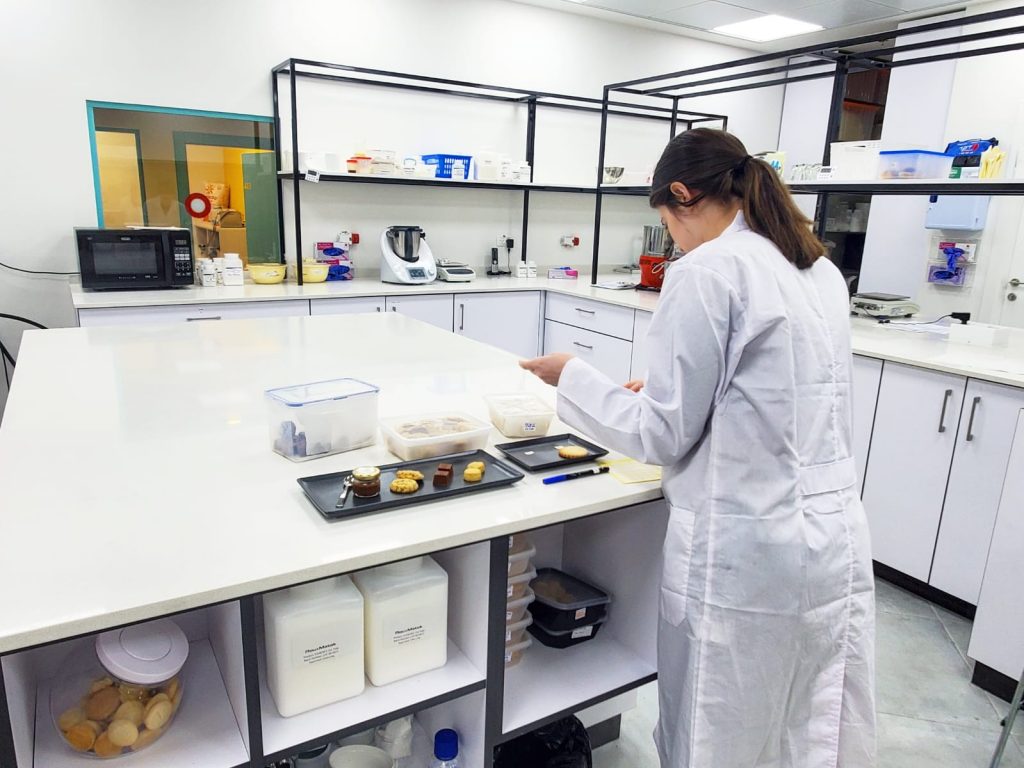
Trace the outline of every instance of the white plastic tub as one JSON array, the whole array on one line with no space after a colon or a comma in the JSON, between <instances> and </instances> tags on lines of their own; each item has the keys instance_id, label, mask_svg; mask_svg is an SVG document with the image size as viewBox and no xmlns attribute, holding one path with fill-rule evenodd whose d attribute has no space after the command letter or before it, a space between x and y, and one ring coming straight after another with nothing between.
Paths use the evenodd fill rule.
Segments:
<instances>
[{"instance_id":1,"label":"white plastic tub","mask_svg":"<svg viewBox=\"0 0 1024 768\"><path fill-rule=\"evenodd\" d=\"M556 412L539 398L531 394L518 393L511 394L488 395L484 398L488 406L492 423L506 437L545 437Z\"/></svg>"},{"instance_id":2,"label":"white plastic tub","mask_svg":"<svg viewBox=\"0 0 1024 768\"><path fill-rule=\"evenodd\" d=\"M521 642L514 645L507 645L505 651L505 667L508 668L518 665L521 661L524 654L533 644L532 638L526 636Z\"/></svg>"},{"instance_id":3,"label":"white plastic tub","mask_svg":"<svg viewBox=\"0 0 1024 768\"><path fill-rule=\"evenodd\" d=\"M356 379L345 378L271 389L265 392L268 413L270 441L272 450L293 461L302 461L365 447L375 442L378 413L378 387Z\"/></svg>"},{"instance_id":4,"label":"white plastic tub","mask_svg":"<svg viewBox=\"0 0 1024 768\"><path fill-rule=\"evenodd\" d=\"M536 548L531 545L528 549L524 549L514 554L510 554L508 560L508 577L514 577L519 576L531 569L531 560L536 553Z\"/></svg>"},{"instance_id":5,"label":"white plastic tub","mask_svg":"<svg viewBox=\"0 0 1024 768\"><path fill-rule=\"evenodd\" d=\"M507 601L506 624L513 624L522 620L525 616L529 607L536 599L535 593L528 586L524 596L516 600Z\"/></svg>"},{"instance_id":6,"label":"white plastic tub","mask_svg":"<svg viewBox=\"0 0 1024 768\"><path fill-rule=\"evenodd\" d=\"M486 445L492 429L489 425L465 413L454 412L384 419L380 422L388 450L403 460L420 460L459 452L483 449Z\"/></svg>"},{"instance_id":7,"label":"white plastic tub","mask_svg":"<svg viewBox=\"0 0 1024 768\"><path fill-rule=\"evenodd\" d=\"M530 589L529 584L537 577L537 573L536 569L532 568L530 570L516 576L508 577L507 598L508 602L516 601L525 597Z\"/></svg>"},{"instance_id":8,"label":"white plastic tub","mask_svg":"<svg viewBox=\"0 0 1024 768\"><path fill-rule=\"evenodd\" d=\"M533 624L534 620L532 616L528 615L520 621L506 624L505 641L507 646L517 644L521 642L525 635L528 627Z\"/></svg>"},{"instance_id":9,"label":"white plastic tub","mask_svg":"<svg viewBox=\"0 0 1024 768\"><path fill-rule=\"evenodd\" d=\"M839 180L870 180L876 177L879 161L880 141L872 140L868 141L834 142L830 144L830 164L832 168L832 179Z\"/></svg>"}]
</instances>

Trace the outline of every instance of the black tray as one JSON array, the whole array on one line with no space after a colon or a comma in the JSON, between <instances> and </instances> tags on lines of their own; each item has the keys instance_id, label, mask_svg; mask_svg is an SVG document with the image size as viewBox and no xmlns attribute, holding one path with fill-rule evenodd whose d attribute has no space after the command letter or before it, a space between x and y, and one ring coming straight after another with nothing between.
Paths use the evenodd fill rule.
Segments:
<instances>
[{"instance_id":1,"label":"black tray","mask_svg":"<svg viewBox=\"0 0 1024 768\"><path fill-rule=\"evenodd\" d=\"M527 628L528 632L542 644L548 647L562 649L572 647L594 639L598 634L605 621L600 620L588 625L581 626L569 631L561 632L549 631L535 619L534 623ZM590 634L573 637L577 634L581 635L590 627Z\"/></svg>"},{"instance_id":2,"label":"black tray","mask_svg":"<svg viewBox=\"0 0 1024 768\"><path fill-rule=\"evenodd\" d=\"M338 510L335 506L342 490L343 481L351 474L351 470L299 478L297 482L320 514L331 521L364 515L512 485L525 477L522 473L482 450L476 450L416 461L402 462L381 466L381 494L373 498L359 498L350 492L344 506ZM413 494L392 494L389 487L398 469L417 469L425 475L420 490ZM451 463L454 469L451 485L436 489L431 482L439 463ZM463 471L468 463L481 460L486 466L483 480L477 483L466 483L463 479Z\"/></svg>"},{"instance_id":3,"label":"black tray","mask_svg":"<svg viewBox=\"0 0 1024 768\"><path fill-rule=\"evenodd\" d=\"M575 435L562 434L558 435L500 444L494 447L515 464L531 472L541 471L588 462L607 455L608 451L597 445ZM558 454L558 446L573 445L582 447L588 450L588 456L576 459L563 459Z\"/></svg>"}]
</instances>

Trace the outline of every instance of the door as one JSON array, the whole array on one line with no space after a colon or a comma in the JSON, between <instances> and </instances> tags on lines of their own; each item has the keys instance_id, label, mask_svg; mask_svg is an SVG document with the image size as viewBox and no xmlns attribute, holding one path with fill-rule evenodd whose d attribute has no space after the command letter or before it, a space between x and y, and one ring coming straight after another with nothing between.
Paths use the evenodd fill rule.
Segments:
<instances>
[{"instance_id":1,"label":"door","mask_svg":"<svg viewBox=\"0 0 1024 768\"><path fill-rule=\"evenodd\" d=\"M1004 481L1000 484L1001 496L985 570L968 652L970 657L1014 679L1018 678L1024 665L1024 613L1021 609L1020 583L1021 579L1021 554L1024 550L1024 473L1017 468L1024 466L1024 413L1020 413L1013 422L1016 427L1008 464L1015 469L1006 473Z\"/></svg>"},{"instance_id":2,"label":"door","mask_svg":"<svg viewBox=\"0 0 1024 768\"><path fill-rule=\"evenodd\" d=\"M630 378L643 380L647 378L648 359L647 344L647 336L653 315L648 312L636 310L633 336Z\"/></svg>"},{"instance_id":3,"label":"door","mask_svg":"<svg viewBox=\"0 0 1024 768\"><path fill-rule=\"evenodd\" d=\"M549 320L545 324L545 354L556 352L565 352L570 353L586 361L617 383L624 383L629 379L631 360L631 345L628 341Z\"/></svg>"},{"instance_id":4,"label":"door","mask_svg":"<svg viewBox=\"0 0 1024 768\"><path fill-rule=\"evenodd\" d=\"M864 487L864 505L870 526L874 559L923 582L928 582L947 481L955 444L957 428L966 381L963 377L887 362L883 369Z\"/></svg>"},{"instance_id":5,"label":"door","mask_svg":"<svg viewBox=\"0 0 1024 768\"><path fill-rule=\"evenodd\" d=\"M865 472L867 464L883 363L879 360L861 356L854 356L852 372L853 392L853 449L860 491L863 496Z\"/></svg>"},{"instance_id":6,"label":"door","mask_svg":"<svg viewBox=\"0 0 1024 768\"><path fill-rule=\"evenodd\" d=\"M281 258L281 246L279 237L277 199L277 180L275 156L273 152L242 152L241 157L246 243L249 263L278 263Z\"/></svg>"},{"instance_id":7,"label":"door","mask_svg":"<svg viewBox=\"0 0 1024 768\"><path fill-rule=\"evenodd\" d=\"M461 294L455 296L455 333L492 345L525 359L536 357L540 346L541 296L539 292Z\"/></svg>"},{"instance_id":8,"label":"door","mask_svg":"<svg viewBox=\"0 0 1024 768\"><path fill-rule=\"evenodd\" d=\"M137 130L123 129L95 128L95 138L101 208L100 225L106 228L124 228L131 225L143 225L149 223L144 208L145 191L139 134Z\"/></svg>"},{"instance_id":9,"label":"door","mask_svg":"<svg viewBox=\"0 0 1024 768\"><path fill-rule=\"evenodd\" d=\"M385 303L387 311L400 313L449 331L453 331L453 294L437 294L435 295L419 295L387 297Z\"/></svg>"},{"instance_id":10,"label":"door","mask_svg":"<svg viewBox=\"0 0 1024 768\"><path fill-rule=\"evenodd\" d=\"M977 604L999 504L1001 488L1006 472L1018 414L1024 406L1024 390L971 379L967 386L929 584L972 604Z\"/></svg>"},{"instance_id":11,"label":"door","mask_svg":"<svg viewBox=\"0 0 1024 768\"><path fill-rule=\"evenodd\" d=\"M352 297L348 298L310 299L310 314L314 316L319 315L355 314L382 312L385 310L385 297Z\"/></svg>"}]
</instances>

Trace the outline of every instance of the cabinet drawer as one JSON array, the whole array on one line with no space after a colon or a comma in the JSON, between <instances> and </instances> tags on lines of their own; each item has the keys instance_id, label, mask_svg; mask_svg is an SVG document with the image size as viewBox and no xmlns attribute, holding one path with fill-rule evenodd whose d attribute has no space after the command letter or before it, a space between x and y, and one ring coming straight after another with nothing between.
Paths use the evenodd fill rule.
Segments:
<instances>
[{"instance_id":1,"label":"cabinet drawer","mask_svg":"<svg viewBox=\"0 0 1024 768\"><path fill-rule=\"evenodd\" d=\"M314 316L321 315L376 313L383 312L385 307L385 297L353 297L347 298L316 299L310 301L310 314Z\"/></svg>"},{"instance_id":2,"label":"cabinet drawer","mask_svg":"<svg viewBox=\"0 0 1024 768\"><path fill-rule=\"evenodd\" d=\"M546 319L612 336L629 341L633 340L634 310L591 300L572 297L549 292L546 304Z\"/></svg>"},{"instance_id":3,"label":"cabinet drawer","mask_svg":"<svg viewBox=\"0 0 1024 768\"><path fill-rule=\"evenodd\" d=\"M206 321L267 317L309 316L309 300L283 300L281 301L229 302L212 304L168 305L83 309L78 314L80 326L124 325Z\"/></svg>"},{"instance_id":4,"label":"cabinet drawer","mask_svg":"<svg viewBox=\"0 0 1024 768\"><path fill-rule=\"evenodd\" d=\"M545 353L564 352L573 354L589 363L617 383L624 383L629 379L631 362L632 345L627 341L549 320L545 324Z\"/></svg>"}]
</instances>

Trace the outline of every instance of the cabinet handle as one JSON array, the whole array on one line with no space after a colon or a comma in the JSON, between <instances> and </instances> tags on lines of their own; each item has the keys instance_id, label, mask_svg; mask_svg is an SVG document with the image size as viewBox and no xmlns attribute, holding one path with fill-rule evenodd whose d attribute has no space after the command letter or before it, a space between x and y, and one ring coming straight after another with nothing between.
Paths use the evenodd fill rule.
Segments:
<instances>
[{"instance_id":1,"label":"cabinet handle","mask_svg":"<svg viewBox=\"0 0 1024 768\"><path fill-rule=\"evenodd\" d=\"M583 314L594 315L597 313L595 311L578 307L574 307L576 311Z\"/></svg>"},{"instance_id":2,"label":"cabinet handle","mask_svg":"<svg viewBox=\"0 0 1024 768\"><path fill-rule=\"evenodd\" d=\"M376 307L376 312L378 313L382 312L382 308L379 306Z\"/></svg>"},{"instance_id":3,"label":"cabinet handle","mask_svg":"<svg viewBox=\"0 0 1024 768\"><path fill-rule=\"evenodd\" d=\"M575 346L589 350L593 351L593 346L584 344L577 341L572 342Z\"/></svg>"},{"instance_id":4,"label":"cabinet handle","mask_svg":"<svg viewBox=\"0 0 1024 768\"><path fill-rule=\"evenodd\" d=\"M974 437L973 432L973 426L977 408L981 401L980 395L973 398L971 411L970 414L966 437L966 441L973 441Z\"/></svg>"},{"instance_id":5,"label":"cabinet handle","mask_svg":"<svg viewBox=\"0 0 1024 768\"><path fill-rule=\"evenodd\" d=\"M208 316L204 317L192 317L186 318L186 322L203 321L210 321L221 320L223 316Z\"/></svg>"},{"instance_id":6,"label":"cabinet handle","mask_svg":"<svg viewBox=\"0 0 1024 768\"><path fill-rule=\"evenodd\" d=\"M459 330L462 331L464 330L465 312L465 303L460 304L460 323Z\"/></svg>"},{"instance_id":7,"label":"cabinet handle","mask_svg":"<svg viewBox=\"0 0 1024 768\"><path fill-rule=\"evenodd\" d=\"M391 311L396 312L397 312L397 307L393 306L391 307Z\"/></svg>"},{"instance_id":8,"label":"cabinet handle","mask_svg":"<svg viewBox=\"0 0 1024 768\"><path fill-rule=\"evenodd\" d=\"M946 427L944 423L947 409L948 403L953 394L953 389L947 389L944 394L943 403L940 416L940 420L938 430L939 433L943 433L946 431Z\"/></svg>"}]
</instances>

